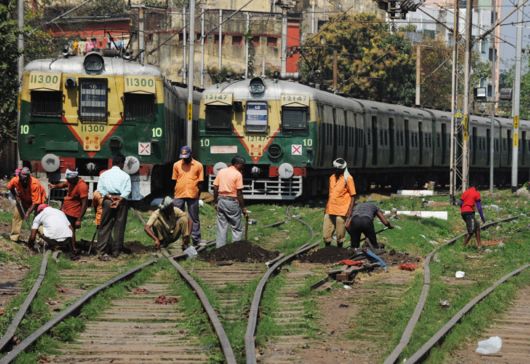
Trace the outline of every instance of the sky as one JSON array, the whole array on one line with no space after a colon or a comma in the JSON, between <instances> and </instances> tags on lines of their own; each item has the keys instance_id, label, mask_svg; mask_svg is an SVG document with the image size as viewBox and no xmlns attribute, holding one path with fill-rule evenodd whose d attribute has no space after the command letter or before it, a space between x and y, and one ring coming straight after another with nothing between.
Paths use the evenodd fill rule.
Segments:
<instances>
[{"instance_id":1,"label":"sky","mask_svg":"<svg viewBox=\"0 0 530 364\"><path fill-rule=\"evenodd\" d=\"M517 13L515 13L507 19L504 23L508 23L508 24L501 27L501 37L505 40L516 45L516 26L509 23L513 23L517 21ZM501 66L502 69L507 69L513 66L515 62L515 48L510 45L503 43L500 50ZM529 23L522 23L523 29L523 51L530 48L530 1L524 6L523 13L523 20ZM501 19L514 9L517 2L517 0L502 0L502 13L498 19Z\"/></svg>"}]
</instances>

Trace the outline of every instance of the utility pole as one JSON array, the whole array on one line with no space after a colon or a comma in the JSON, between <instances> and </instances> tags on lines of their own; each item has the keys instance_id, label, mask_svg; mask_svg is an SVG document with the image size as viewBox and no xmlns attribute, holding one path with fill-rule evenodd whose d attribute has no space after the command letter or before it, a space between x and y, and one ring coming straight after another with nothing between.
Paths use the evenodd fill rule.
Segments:
<instances>
[{"instance_id":1,"label":"utility pole","mask_svg":"<svg viewBox=\"0 0 530 364\"><path fill-rule=\"evenodd\" d=\"M512 159L511 182L512 193L516 191L518 186L518 148L519 144L518 140L519 136L519 122L520 100L521 67L523 30L523 14L524 0L518 0L517 21L516 44L516 57L513 99L512 108L513 126Z\"/></svg>"},{"instance_id":2,"label":"utility pole","mask_svg":"<svg viewBox=\"0 0 530 364\"><path fill-rule=\"evenodd\" d=\"M249 73L249 64L248 66L249 60L249 47L250 41L248 35L249 37L250 31L250 13L246 11L246 22L245 43L245 79L248 79Z\"/></svg>"},{"instance_id":3,"label":"utility pole","mask_svg":"<svg viewBox=\"0 0 530 364\"><path fill-rule=\"evenodd\" d=\"M468 188L469 176L469 110L470 102L469 98L470 94L470 86L471 81L470 77L471 65L472 37L472 23L473 1L466 1L466 45L465 54L464 77L464 93L463 110L462 133L462 191L464 191Z\"/></svg>"},{"instance_id":4,"label":"utility pole","mask_svg":"<svg viewBox=\"0 0 530 364\"><path fill-rule=\"evenodd\" d=\"M18 0L17 6L18 18L18 29L19 33L17 39L18 63L18 71L19 91L21 91L22 85L22 81L24 66L24 0ZM20 130L20 118L21 120L20 108L17 108L18 112L17 119L17 137ZM22 162L20 158L19 148L17 148L17 167L22 167ZM20 92L19 95L20 98Z\"/></svg>"},{"instance_id":5,"label":"utility pole","mask_svg":"<svg viewBox=\"0 0 530 364\"><path fill-rule=\"evenodd\" d=\"M187 29L186 7L184 5L182 9L183 29L183 47L182 52L183 50L182 58L183 56L182 75L182 82L185 83L187 82Z\"/></svg>"},{"instance_id":6,"label":"utility pole","mask_svg":"<svg viewBox=\"0 0 530 364\"><path fill-rule=\"evenodd\" d=\"M496 42L495 35L491 33L490 40L491 40L492 56L491 64L492 70L491 76L492 94L490 130L490 170L489 172L490 184L489 186L490 194L493 194L494 184L494 154L495 116L496 89ZM493 16L492 17L495 22L496 20L496 0L492 0L491 4Z\"/></svg>"},{"instance_id":7,"label":"utility pole","mask_svg":"<svg viewBox=\"0 0 530 364\"><path fill-rule=\"evenodd\" d=\"M282 12L282 16L281 51L281 76L284 78L287 72L286 70L287 48L287 35L288 25L287 12L290 7L286 3L282 1L280 5Z\"/></svg>"},{"instance_id":8,"label":"utility pole","mask_svg":"<svg viewBox=\"0 0 530 364\"><path fill-rule=\"evenodd\" d=\"M313 35L316 31L315 16L315 6L316 0L312 0L312 5L311 22L311 32Z\"/></svg>"},{"instance_id":9,"label":"utility pole","mask_svg":"<svg viewBox=\"0 0 530 364\"><path fill-rule=\"evenodd\" d=\"M201 53L200 74L200 84L201 88L204 88L204 76L205 54L205 11L204 7L201 6Z\"/></svg>"},{"instance_id":10,"label":"utility pole","mask_svg":"<svg viewBox=\"0 0 530 364\"><path fill-rule=\"evenodd\" d=\"M218 39L218 67L219 71L221 71L222 65L222 37L222 28L223 14L223 10L219 8L219 14Z\"/></svg>"},{"instance_id":11,"label":"utility pole","mask_svg":"<svg viewBox=\"0 0 530 364\"><path fill-rule=\"evenodd\" d=\"M189 49L188 72L188 96L187 119L187 145L191 147L192 146L193 126L193 96L194 74L194 54L195 32L195 0L189 0L189 14L190 18L189 23Z\"/></svg>"},{"instance_id":12,"label":"utility pole","mask_svg":"<svg viewBox=\"0 0 530 364\"><path fill-rule=\"evenodd\" d=\"M450 168L450 199L453 204L455 200L456 180L456 142L455 138L456 134L456 116L458 105L457 106L458 91L457 93L458 85L457 74L458 69L457 65L458 61L458 43L460 35L459 32L459 0L454 0L453 23L453 40L452 63L451 109L452 115L451 114L450 137L450 156L449 160Z\"/></svg>"},{"instance_id":13,"label":"utility pole","mask_svg":"<svg viewBox=\"0 0 530 364\"><path fill-rule=\"evenodd\" d=\"M416 84L415 101L415 105L420 107L421 103L421 48L420 44L416 44Z\"/></svg>"},{"instance_id":14,"label":"utility pole","mask_svg":"<svg viewBox=\"0 0 530 364\"><path fill-rule=\"evenodd\" d=\"M338 53L336 49L333 49L333 92L336 93L337 91L338 69L337 60L338 56L337 52Z\"/></svg>"},{"instance_id":15,"label":"utility pole","mask_svg":"<svg viewBox=\"0 0 530 364\"><path fill-rule=\"evenodd\" d=\"M138 6L139 21L138 26L138 43L139 53L140 55L139 60L141 64L144 64L145 52L145 7L143 4Z\"/></svg>"}]
</instances>

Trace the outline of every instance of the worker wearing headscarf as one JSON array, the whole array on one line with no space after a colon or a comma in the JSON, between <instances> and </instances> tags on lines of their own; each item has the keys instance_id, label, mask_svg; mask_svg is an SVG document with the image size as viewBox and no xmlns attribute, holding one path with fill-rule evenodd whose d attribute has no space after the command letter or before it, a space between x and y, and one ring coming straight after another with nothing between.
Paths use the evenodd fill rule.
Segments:
<instances>
[{"instance_id":1,"label":"worker wearing headscarf","mask_svg":"<svg viewBox=\"0 0 530 364\"><path fill-rule=\"evenodd\" d=\"M347 164L344 159L340 158L333 161L334 172L329 179L329 190L328 201L326 207L323 226L323 239L326 246L331 245L334 232L336 236L337 246L342 247L346 236L345 222L348 216L350 215L354 205L354 197L356 194L355 183L347 168Z\"/></svg>"}]
</instances>

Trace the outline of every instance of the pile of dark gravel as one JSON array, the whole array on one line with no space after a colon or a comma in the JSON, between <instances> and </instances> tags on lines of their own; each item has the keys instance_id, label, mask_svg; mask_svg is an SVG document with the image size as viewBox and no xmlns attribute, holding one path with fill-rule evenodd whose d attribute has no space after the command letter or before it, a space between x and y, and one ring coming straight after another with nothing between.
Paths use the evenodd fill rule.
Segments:
<instances>
[{"instance_id":1,"label":"pile of dark gravel","mask_svg":"<svg viewBox=\"0 0 530 364\"><path fill-rule=\"evenodd\" d=\"M279 252L272 252L265 249L248 241L244 240L227 244L221 248L200 252L199 257L204 260L218 262L223 261L246 262L266 262L271 260L278 256Z\"/></svg>"},{"instance_id":2,"label":"pile of dark gravel","mask_svg":"<svg viewBox=\"0 0 530 364\"><path fill-rule=\"evenodd\" d=\"M336 263L344 259L348 259L354 254L353 250L345 248L341 248L336 246L327 246L318 250L312 251L300 257L300 261L304 262L315 263Z\"/></svg>"}]
</instances>

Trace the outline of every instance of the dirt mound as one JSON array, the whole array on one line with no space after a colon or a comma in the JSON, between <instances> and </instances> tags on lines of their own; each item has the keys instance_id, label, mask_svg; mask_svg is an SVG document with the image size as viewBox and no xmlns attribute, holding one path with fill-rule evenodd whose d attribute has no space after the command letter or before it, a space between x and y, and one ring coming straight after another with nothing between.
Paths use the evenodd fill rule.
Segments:
<instances>
[{"instance_id":1,"label":"dirt mound","mask_svg":"<svg viewBox=\"0 0 530 364\"><path fill-rule=\"evenodd\" d=\"M407 253L396 252L396 251L392 249L392 250L379 254L380 257L389 265L398 265L406 263L418 263L420 260L420 258L413 256L412 256Z\"/></svg>"},{"instance_id":2,"label":"dirt mound","mask_svg":"<svg viewBox=\"0 0 530 364\"><path fill-rule=\"evenodd\" d=\"M345 248L341 248L336 246L328 246L321 249L308 253L307 255L301 256L300 260L303 262L318 263L335 263L343 259L347 259L354 255L353 250Z\"/></svg>"},{"instance_id":3,"label":"dirt mound","mask_svg":"<svg viewBox=\"0 0 530 364\"><path fill-rule=\"evenodd\" d=\"M278 256L279 252L272 252L262 248L248 241L242 240L234 243L230 243L218 249L203 252L199 254L199 257L204 260L211 261L225 261L248 262L266 262L273 259Z\"/></svg>"}]
</instances>

